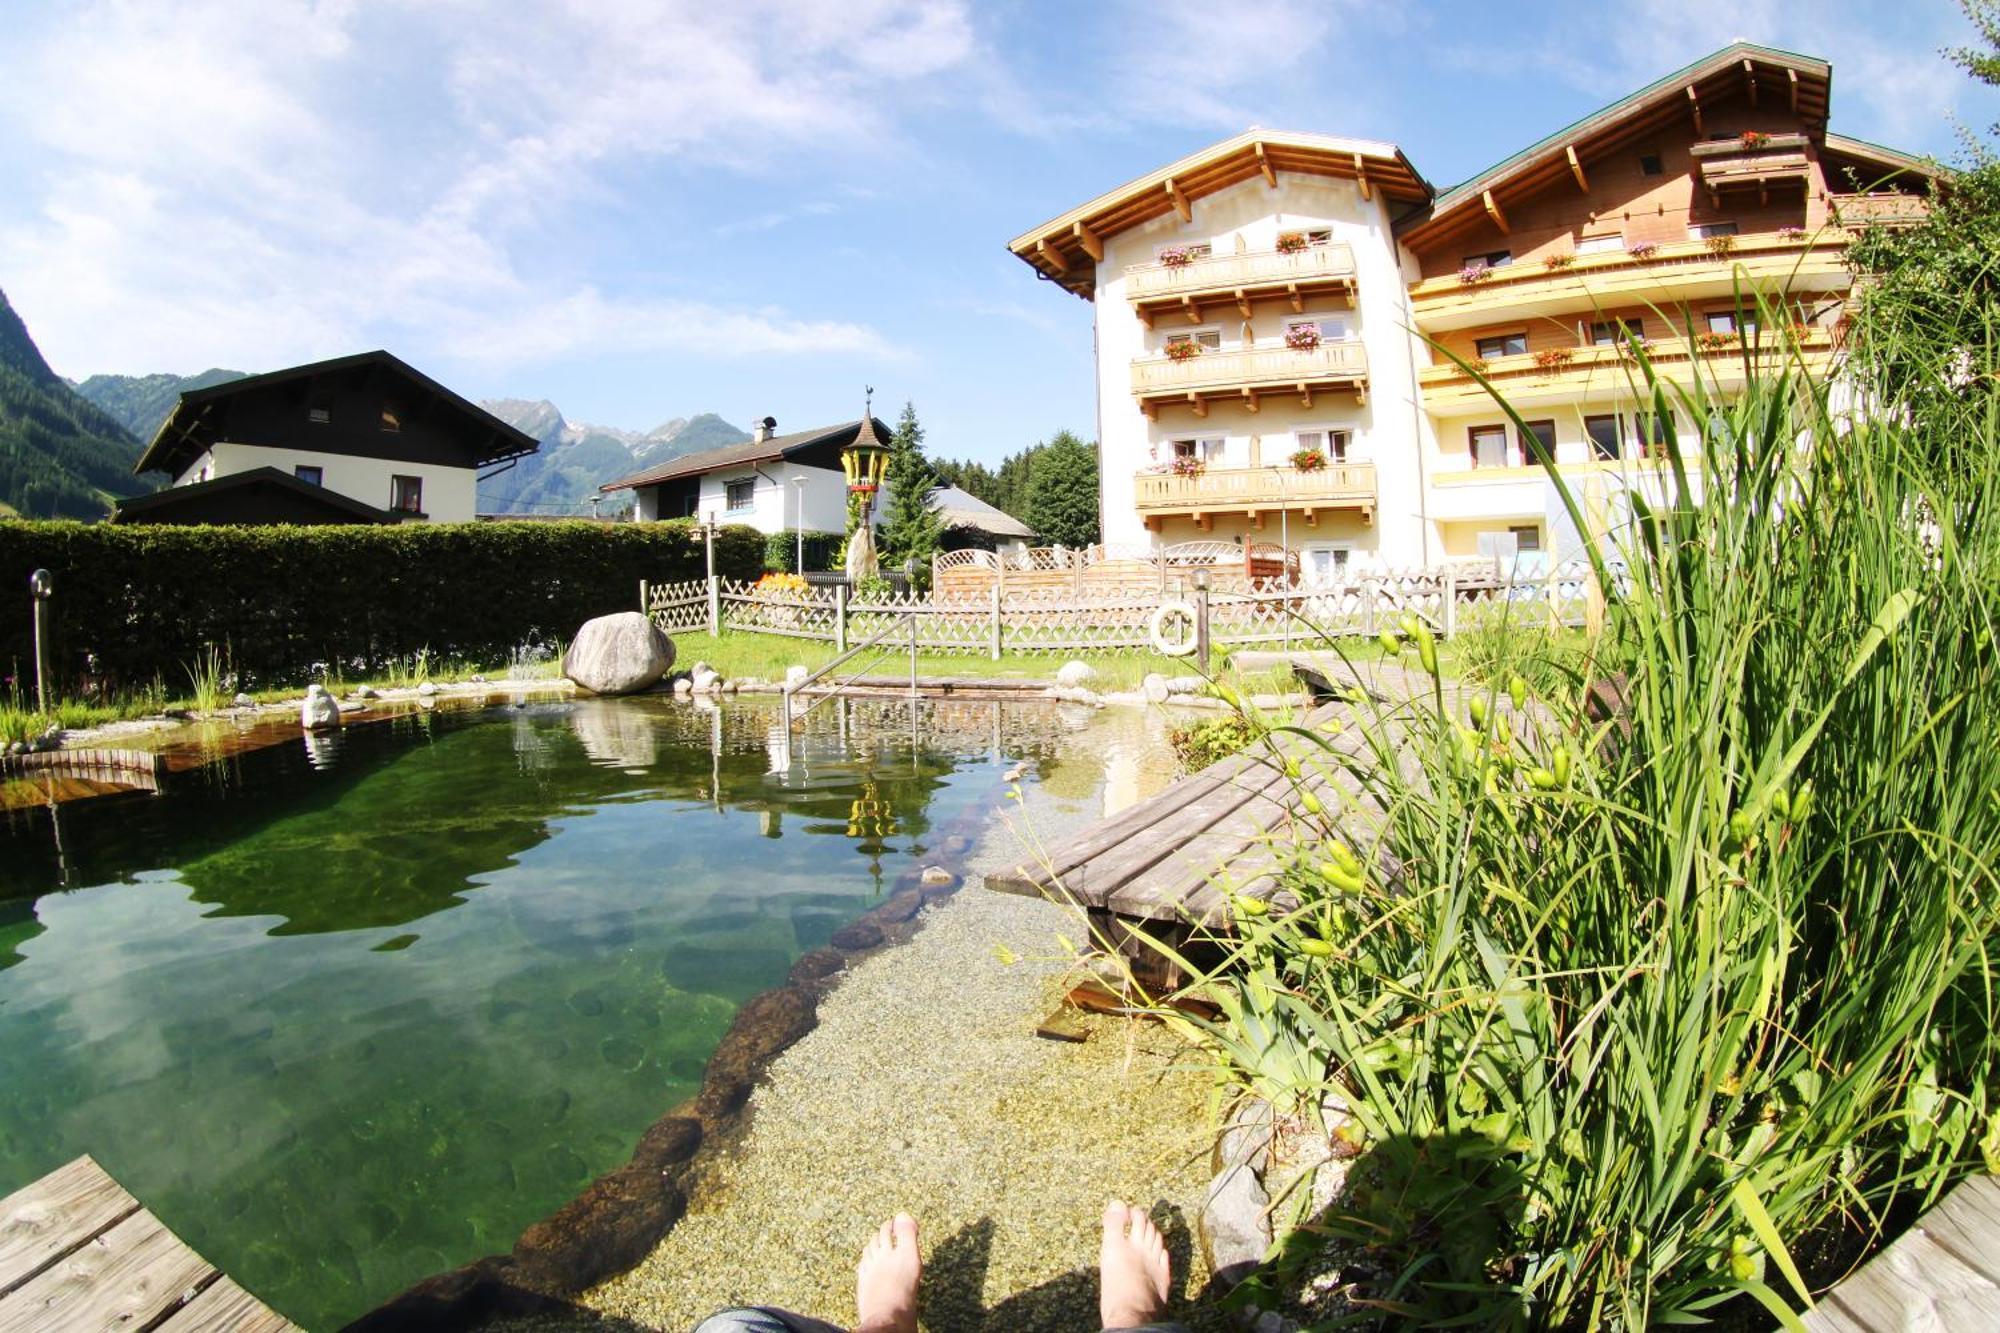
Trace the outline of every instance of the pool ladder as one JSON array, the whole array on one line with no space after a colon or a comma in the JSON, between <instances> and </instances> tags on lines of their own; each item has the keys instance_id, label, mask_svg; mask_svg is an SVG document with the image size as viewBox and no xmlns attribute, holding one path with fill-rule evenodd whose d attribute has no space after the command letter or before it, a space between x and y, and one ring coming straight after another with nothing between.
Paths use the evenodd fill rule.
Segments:
<instances>
[{"instance_id":1,"label":"pool ladder","mask_svg":"<svg viewBox=\"0 0 2000 1333\"><path fill-rule=\"evenodd\" d=\"M841 689L855 680L879 659L898 650L898 645L880 646L899 630L908 627L909 696L913 703L917 700L918 617L916 613L908 612L889 621L867 637L814 670L795 685L787 682L782 691L785 728L787 732L829 698L837 696ZM795 711L795 698L871 647L879 650L861 666L841 679L837 680L816 699L810 700L803 711Z\"/></svg>"}]
</instances>

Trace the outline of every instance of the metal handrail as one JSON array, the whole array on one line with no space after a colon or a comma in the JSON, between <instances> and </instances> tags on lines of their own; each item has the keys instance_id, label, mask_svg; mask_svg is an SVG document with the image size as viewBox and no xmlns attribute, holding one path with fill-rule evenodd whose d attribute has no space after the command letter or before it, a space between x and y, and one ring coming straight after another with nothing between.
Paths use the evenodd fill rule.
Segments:
<instances>
[{"instance_id":1,"label":"metal handrail","mask_svg":"<svg viewBox=\"0 0 2000 1333\"><path fill-rule=\"evenodd\" d=\"M884 650L843 680L835 682L822 698L811 702L804 711L794 716L793 700L817 682L864 651L876 646L893 632L907 624L909 630L910 694L913 701L917 696L917 657L918 651L917 612L906 612L886 624L862 641L837 655L813 671L795 685L788 682L781 688L785 722L788 729L805 718L826 699L837 695L840 689L857 678L880 657L893 650Z\"/></svg>"}]
</instances>

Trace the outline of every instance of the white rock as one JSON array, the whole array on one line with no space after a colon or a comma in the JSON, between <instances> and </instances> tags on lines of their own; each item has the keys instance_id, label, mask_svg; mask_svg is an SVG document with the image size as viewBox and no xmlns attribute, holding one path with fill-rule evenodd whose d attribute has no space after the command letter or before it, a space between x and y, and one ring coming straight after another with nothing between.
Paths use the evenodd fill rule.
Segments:
<instances>
[{"instance_id":1,"label":"white rock","mask_svg":"<svg viewBox=\"0 0 2000 1333\"><path fill-rule=\"evenodd\" d=\"M246 693L238 693L233 697L232 706L239 708L249 708L255 706L256 701Z\"/></svg>"},{"instance_id":2,"label":"white rock","mask_svg":"<svg viewBox=\"0 0 2000 1333\"><path fill-rule=\"evenodd\" d=\"M719 691L722 679L720 674L703 663L696 666L691 674L691 688L695 694L709 694Z\"/></svg>"},{"instance_id":3,"label":"white rock","mask_svg":"<svg viewBox=\"0 0 2000 1333\"><path fill-rule=\"evenodd\" d=\"M675 679L673 683L673 690L676 695L683 697L692 693L692 680L687 676L683 675Z\"/></svg>"},{"instance_id":4,"label":"white rock","mask_svg":"<svg viewBox=\"0 0 2000 1333\"><path fill-rule=\"evenodd\" d=\"M785 684L788 689L795 690L804 685L811 673L807 667L802 664L793 664L787 668L785 676Z\"/></svg>"},{"instance_id":5,"label":"white rock","mask_svg":"<svg viewBox=\"0 0 2000 1333\"><path fill-rule=\"evenodd\" d=\"M627 694L650 688L672 668L675 654L673 643L648 617L640 612L624 612L588 620L579 630L563 659L563 674L578 685L599 694Z\"/></svg>"},{"instance_id":6,"label":"white rock","mask_svg":"<svg viewBox=\"0 0 2000 1333\"><path fill-rule=\"evenodd\" d=\"M951 871L939 866L932 865L925 868L921 876L921 884L929 886L943 886L957 883L957 877Z\"/></svg>"},{"instance_id":7,"label":"white rock","mask_svg":"<svg viewBox=\"0 0 2000 1333\"><path fill-rule=\"evenodd\" d=\"M314 731L338 727L341 723L338 703L323 685L315 684L310 686L301 707L301 725L305 730Z\"/></svg>"},{"instance_id":8,"label":"white rock","mask_svg":"<svg viewBox=\"0 0 2000 1333\"><path fill-rule=\"evenodd\" d=\"M439 692L439 688L435 682L425 681L418 686L416 691L419 697L426 698L435 697Z\"/></svg>"},{"instance_id":9,"label":"white rock","mask_svg":"<svg viewBox=\"0 0 2000 1333\"><path fill-rule=\"evenodd\" d=\"M1166 679L1166 686L1170 695L1200 694L1209 683L1204 678L1197 675L1183 675Z\"/></svg>"},{"instance_id":10,"label":"white rock","mask_svg":"<svg viewBox=\"0 0 2000 1333\"><path fill-rule=\"evenodd\" d=\"M378 691L366 684L362 684L355 687L351 692L352 697L360 699L370 699L378 697Z\"/></svg>"},{"instance_id":11,"label":"white rock","mask_svg":"<svg viewBox=\"0 0 2000 1333\"><path fill-rule=\"evenodd\" d=\"M1086 685L1095 679L1097 674L1089 663L1079 660L1072 660L1064 664L1057 673L1056 678L1058 684L1064 687L1074 688Z\"/></svg>"},{"instance_id":12,"label":"white rock","mask_svg":"<svg viewBox=\"0 0 2000 1333\"><path fill-rule=\"evenodd\" d=\"M1148 703L1164 702L1171 692L1166 677L1159 673L1149 673L1142 682L1141 692Z\"/></svg>"}]
</instances>

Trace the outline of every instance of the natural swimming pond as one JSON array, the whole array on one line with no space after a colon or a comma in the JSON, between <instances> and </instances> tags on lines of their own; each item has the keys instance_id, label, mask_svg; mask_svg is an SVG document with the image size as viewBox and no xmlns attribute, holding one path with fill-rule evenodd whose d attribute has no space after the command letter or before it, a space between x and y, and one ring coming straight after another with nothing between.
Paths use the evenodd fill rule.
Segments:
<instances>
[{"instance_id":1,"label":"natural swimming pond","mask_svg":"<svg viewBox=\"0 0 2000 1333\"><path fill-rule=\"evenodd\" d=\"M776 710L747 700L716 710L652 699L504 705L461 714L419 713L310 742L300 736L179 777L165 795L122 795L0 815L0 1195L87 1151L189 1243L281 1311L311 1328L335 1327L419 1278L510 1247L521 1231L627 1157L644 1128L697 1089L704 1064L738 1007L957 838L978 836L1004 799L1003 772L1020 757L1057 770L1060 739L1084 720L1045 704L843 701L817 709L788 753L775 741ZM1071 770L1064 780L1086 789L1100 778Z\"/></svg>"}]
</instances>

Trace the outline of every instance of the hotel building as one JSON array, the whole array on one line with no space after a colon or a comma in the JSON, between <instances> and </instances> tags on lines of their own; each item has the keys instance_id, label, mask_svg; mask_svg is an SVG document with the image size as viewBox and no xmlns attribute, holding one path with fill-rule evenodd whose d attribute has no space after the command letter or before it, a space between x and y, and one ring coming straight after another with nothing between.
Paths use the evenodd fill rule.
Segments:
<instances>
[{"instance_id":1,"label":"hotel building","mask_svg":"<svg viewBox=\"0 0 2000 1333\"><path fill-rule=\"evenodd\" d=\"M1633 356L1636 338L1660 377L1726 400L1756 364L1825 372L1837 349L1851 276L1842 255L1853 228L1920 218L1934 165L1827 131L1831 67L1821 60L1740 42L1646 87L1444 192L1433 189L1396 144L1252 129L1095 198L1016 238L1009 247L1044 278L1095 304L1103 541L1107 547L1208 553L1281 545L1312 582L1364 565L1396 568L1574 550L1580 540L1522 432L1460 361L1477 366L1557 459L1595 530L1612 526L1625 491L1659 484L1666 437ZM1679 420L1680 448L1691 450L1695 423ZM1756 324L1758 296L1779 314Z\"/></svg>"}]
</instances>

